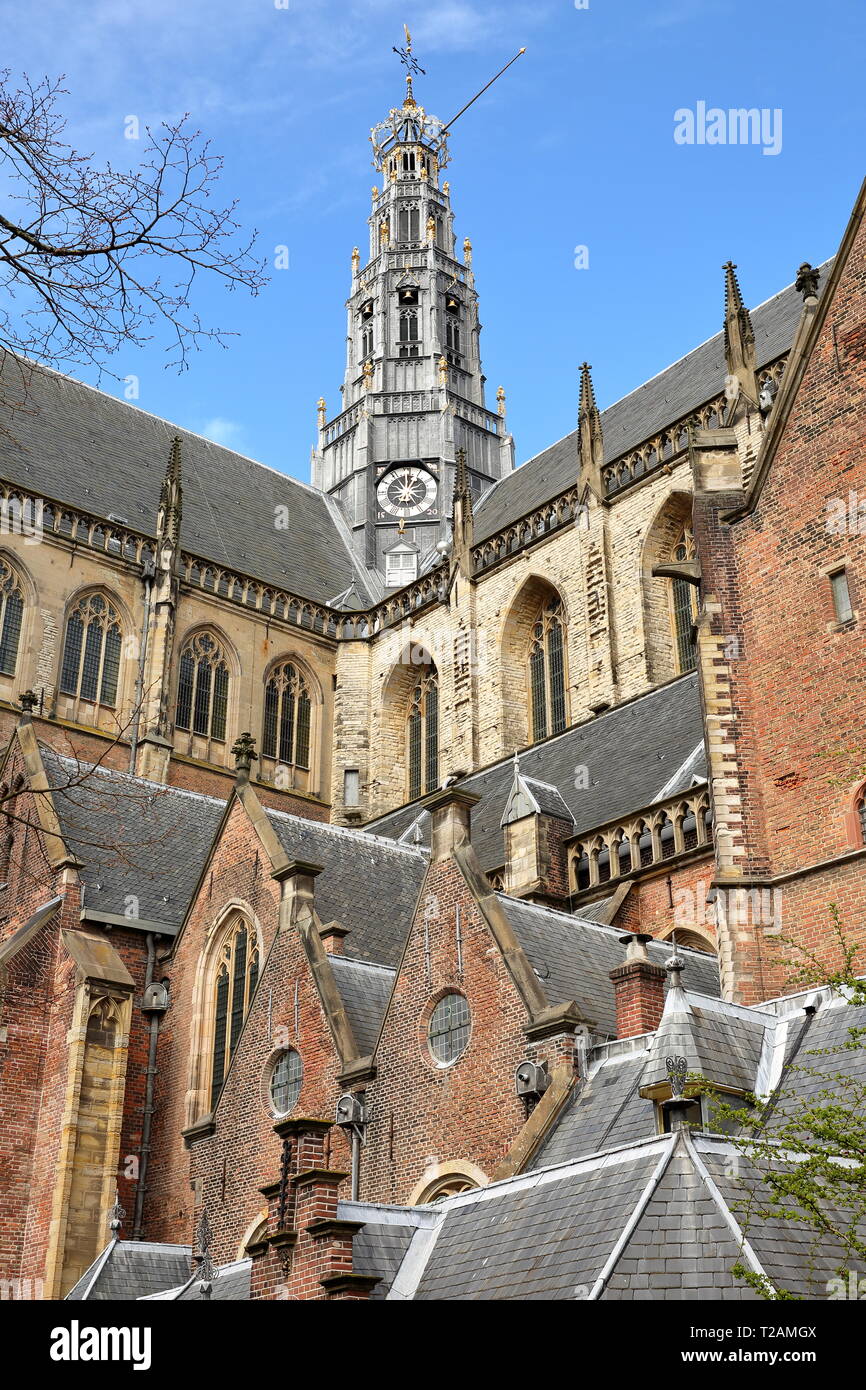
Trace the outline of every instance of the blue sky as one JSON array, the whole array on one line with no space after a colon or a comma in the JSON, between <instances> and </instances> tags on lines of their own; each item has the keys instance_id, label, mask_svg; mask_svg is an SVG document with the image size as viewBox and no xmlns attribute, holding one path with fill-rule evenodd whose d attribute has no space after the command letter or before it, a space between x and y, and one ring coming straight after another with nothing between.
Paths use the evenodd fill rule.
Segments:
<instances>
[{"instance_id":1,"label":"blue sky","mask_svg":"<svg viewBox=\"0 0 866 1390\"><path fill-rule=\"evenodd\" d=\"M365 243L371 182L369 130L402 96L402 71L392 50L408 22L425 75L415 91L427 109L446 120L523 44L528 52L453 128L450 179L459 240L472 237L489 404L503 383L518 460L525 459L575 427L578 363L591 361L599 404L605 407L721 327L723 261L735 260L746 299L755 305L793 279L801 259L819 262L835 251L863 175L866 9L847 0L826 0L820 8L793 0L660 0L591 0L580 10L572 0L398 0L255 0L91 0L86 6L45 0L4 14L4 64L31 75L66 73L69 138L101 159L128 160L123 121L130 114L152 124L188 111L225 159L222 194L239 198L242 221L258 228L263 255L288 245L290 262L254 300L199 281L194 304L205 320L237 332L229 347L198 352L182 376L164 370L166 340L112 358L110 371L140 378L140 406L306 480L319 394L335 409L342 372L351 248ZM674 113L702 101L709 106L781 109L782 150L771 156L755 145L679 145L674 140ZM588 247L589 268L575 269L577 246Z\"/></svg>"}]
</instances>

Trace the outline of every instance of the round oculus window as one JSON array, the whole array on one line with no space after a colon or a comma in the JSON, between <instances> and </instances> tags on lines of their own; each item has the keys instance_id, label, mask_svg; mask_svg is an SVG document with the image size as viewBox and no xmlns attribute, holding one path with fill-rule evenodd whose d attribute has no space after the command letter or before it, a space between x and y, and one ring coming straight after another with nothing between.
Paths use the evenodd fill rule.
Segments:
<instances>
[{"instance_id":1,"label":"round oculus window","mask_svg":"<svg viewBox=\"0 0 866 1390\"><path fill-rule=\"evenodd\" d=\"M274 1113L278 1116L287 1115L296 1105L300 1093L303 1076L303 1068L300 1055L292 1049L288 1049L279 1055L272 1069L269 1086L269 1096Z\"/></svg>"},{"instance_id":2,"label":"round oculus window","mask_svg":"<svg viewBox=\"0 0 866 1390\"><path fill-rule=\"evenodd\" d=\"M439 1000L430 1017L428 1028L428 1043L431 1054L439 1065L446 1066L457 1060L468 1046L471 1024L471 1016L468 1002L462 994L451 993Z\"/></svg>"}]
</instances>

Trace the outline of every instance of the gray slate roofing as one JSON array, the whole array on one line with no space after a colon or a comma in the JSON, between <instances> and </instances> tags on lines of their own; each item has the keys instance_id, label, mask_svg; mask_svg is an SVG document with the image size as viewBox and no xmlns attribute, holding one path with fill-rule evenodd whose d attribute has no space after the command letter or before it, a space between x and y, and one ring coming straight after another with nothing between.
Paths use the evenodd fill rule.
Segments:
<instances>
[{"instance_id":1,"label":"gray slate roofing","mask_svg":"<svg viewBox=\"0 0 866 1390\"><path fill-rule=\"evenodd\" d=\"M610 971L625 961L625 946L620 942L621 930L543 907L498 893L498 901L539 979L550 1004L574 1001L596 1034L612 1038L616 1032L616 1012L613 986L609 978ZM688 960L688 975L696 991L717 997L720 990L717 958L708 952L688 951L678 948L678 953ZM648 942L649 959L655 964L664 965L671 955L670 942Z\"/></svg>"},{"instance_id":2,"label":"gray slate roofing","mask_svg":"<svg viewBox=\"0 0 866 1390\"><path fill-rule=\"evenodd\" d=\"M247 1301L250 1296L250 1280L252 1263L251 1259L243 1259L217 1269L211 1288L210 1301ZM197 1281L184 1287L178 1292L176 1301L202 1301L201 1287Z\"/></svg>"},{"instance_id":3,"label":"gray slate roofing","mask_svg":"<svg viewBox=\"0 0 866 1390\"><path fill-rule=\"evenodd\" d=\"M694 765L688 761L704 738L696 676L691 673L531 747L520 755L520 770L525 776L555 787L574 819L577 834L651 805L671 782L665 796L692 785ZM500 823L513 782L513 759L506 759L459 781L460 788L478 794L482 800L473 808L471 826L472 841L483 868L488 872L504 864L504 839ZM370 822L367 829L399 840L424 810L421 804L415 803ZM429 842L429 816L425 812L420 827L424 844ZM678 770L688 763L680 784L672 781Z\"/></svg>"},{"instance_id":4,"label":"gray slate roofing","mask_svg":"<svg viewBox=\"0 0 866 1390\"><path fill-rule=\"evenodd\" d=\"M334 920L351 929L344 946L345 955L396 967L405 942L427 864L427 857L421 850L397 845L390 838L348 828L317 823L281 812L268 810L268 819L289 857L321 865L325 870L316 880L316 909L323 923Z\"/></svg>"},{"instance_id":5,"label":"gray slate roofing","mask_svg":"<svg viewBox=\"0 0 866 1390\"><path fill-rule=\"evenodd\" d=\"M766 1217L760 1202L748 1204L753 1186L768 1194L762 1173L724 1137L682 1133L640 1139L627 1146L528 1174L443 1201L432 1240L427 1232L417 1232L389 1297L425 1300L568 1301L586 1299L638 1299L755 1300L759 1294L731 1273L739 1258L779 1287L803 1298L826 1297L826 1281L834 1276L843 1254L837 1245L798 1221Z\"/></svg>"},{"instance_id":6,"label":"gray slate roofing","mask_svg":"<svg viewBox=\"0 0 866 1390\"><path fill-rule=\"evenodd\" d=\"M191 1250L189 1246L122 1240L111 1242L65 1298L69 1301L129 1300L148 1296L186 1281L190 1273Z\"/></svg>"},{"instance_id":7,"label":"gray slate roofing","mask_svg":"<svg viewBox=\"0 0 866 1390\"><path fill-rule=\"evenodd\" d=\"M724 354L724 334L720 332L601 413L605 463L614 460L721 393L727 373ZM578 436L575 430L516 469L485 493L476 507L475 540L482 541L575 483L578 472ZM758 366L767 365L790 348L804 306L792 284L751 312ZM826 283L832 260L821 266L821 285Z\"/></svg>"},{"instance_id":8,"label":"gray slate roofing","mask_svg":"<svg viewBox=\"0 0 866 1390\"><path fill-rule=\"evenodd\" d=\"M666 1057L684 1055L690 1072L698 1073L715 1086L746 1092L755 1091L765 1040L769 1032L771 1043L775 1036L777 1021L774 1014L737 1007L727 1003L714 1004L682 988L668 990L664 1015L654 1039L640 1084L647 1087L667 1081ZM690 977L694 975L690 959L688 971Z\"/></svg>"},{"instance_id":9,"label":"gray slate roofing","mask_svg":"<svg viewBox=\"0 0 866 1390\"><path fill-rule=\"evenodd\" d=\"M646 1061L648 1039L640 1039L640 1049L613 1056L591 1067L587 1080L576 1088L553 1129L532 1160L531 1168L546 1168L596 1152L634 1142L655 1132L654 1104L639 1095L640 1078Z\"/></svg>"},{"instance_id":10,"label":"gray slate roofing","mask_svg":"<svg viewBox=\"0 0 866 1390\"><path fill-rule=\"evenodd\" d=\"M172 439L177 433L182 441L183 489L182 545L192 553L322 603L336 597L355 580L368 600L364 579L352 558L349 541L333 506L320 491L115 398L48 369L24 363L29 381L23 409L3 409L0 421L0 477L107 519L110 514L124 518L131 528L153 537L160 492ZM22 399L21 369L11 354L3 354L0 375L7 387L0 399ZM288 529L276 529L275 520L277 507L288 507Z\"/></svg>"},{"instance_id":11,"label":"gray slate roofing","mask_svg":"<svg viewBox=\"0 0 866 1390\"><path fill-rule=\"evenodd\" d=\"M138 898L138 920L160 922L177 930L181 924L225 808L221 800L64 757L41 744L43 761L66 842L82 863L86 908L124 916L131 892Z\"/></svg>"},{"instance_id":12,"label":"gray slate roofing","mask_svg":"<svg viewBox=\"0 0 866 1390\"><path fill-rule=\"evenodd\" d=\"M409 1224L377 1224L369 1221L356 1236L353 1245L353 1270L357 1273L377 1276L379 1281L370 1294L371 1300L385 1300L415 1232L415 1227Z\"/></svg>"},{"instance_id":13,"label":"gray slate roofing","mask_svg":"<svg viewBox=\"0 0 866 1390\"><path fill-rule=\"evenodd\" d=\"M337 987L348 1017L361 1056L368 1056L373 1052L394 982L395 970L333 954L329 958Z\"/></svg>"}]
</instances>

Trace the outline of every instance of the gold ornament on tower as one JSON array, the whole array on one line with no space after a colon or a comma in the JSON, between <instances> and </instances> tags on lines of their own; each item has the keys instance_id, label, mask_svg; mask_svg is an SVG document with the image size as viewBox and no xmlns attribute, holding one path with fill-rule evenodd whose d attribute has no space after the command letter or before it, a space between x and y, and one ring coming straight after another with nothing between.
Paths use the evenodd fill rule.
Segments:
<instances>
[{"instance_id":1,"label":"gold ornament on tower","mask_svg":"<svg viewBox=\"0 0 866 1390\"><path fill-rule=\"evenodd\" d=\"M435 226L436 226L434 217L430 215L427 220L426 225L427 239L429 244L433 244L435 240Z\"/></svg>"},{"instance_id":2,"label":"gold ornament on tower","mask_svg":"<svg viewBox=\"0 0 866 1390\"><path fill-rule=\"evenodd\" d=\"M319 397L317 404L317 408L318 426L320 429L324 427L326 420L326 403L324 397Z\"/></svg>"},{"instance_id":3,"label":"gold ornament on tower","mask_svg":"<svg viewBox=\"0 0 866 1390\"><path fill-rule=\"evenodd\" d=\"M374 366L372 361L368 359L364 364L363 370L364 382L364 387L365 391L369 391L373 388Z\"/></svg>"},{"instance_id":4,"label":"gold ornament on tower","mask_svg":"<svg viewBox=\"0 0 866 1390\"><path fill-rule=\"evenodd\" d=\"M352 272L353 276L358 276L360 265L360 254L359 249L356 245L352 251Z\"/></svg>"},{"instance_id":5,"label":"gold ornament on tower","mask_svg":"<svg viewBox=\"0 0 866 1390\"><path fill-rule=\"evenodd\" d=\"M504 387L500 385L497 390L496 394L498 414L501 416L505 416L505 409L506 395Z\"/></svg>"},{"instance_id":6,"label":"gold ornament on tower","mask_svg":"<svg viewBox=\"0 0 866 1390\"><path fill-rule=\"evenodd\" d=\"M448 363L446 358L443 354L438 361L439 384L443 386L447 384L448 374Z\"/></svg>"},{"instance_id":7,"label":"gold ornament on tower","mask_svg":"<svg viewBox=\"0 0 866 1390\"><path fill-rule=\"evenodd\" d=\"M472 244L470 239L467 235L464 240L463 246L464 258L466 266L471 268L472 260Z\"/></svg>"}]
</instances>

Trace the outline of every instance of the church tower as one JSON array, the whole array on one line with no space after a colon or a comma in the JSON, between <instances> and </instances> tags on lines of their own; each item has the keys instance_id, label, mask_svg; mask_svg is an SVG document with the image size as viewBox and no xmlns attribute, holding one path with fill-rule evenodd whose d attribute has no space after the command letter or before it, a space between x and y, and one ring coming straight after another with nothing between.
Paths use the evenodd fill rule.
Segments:
<instances>
[{"instance_id":1,"label":"church tower","mask_svg":"<svg viewBox=\"0 0 866 1390\"><path fill-rule=\"evenodd\" d=\"M463 448L472 497L513 469L513 442L506 430L504 392L499 388L496 413L486 409L479 343L480 326L470 241L464 240L461 260L457 253L449 184L439 179L448 162L447 130L415 101L410 70L404 102L371 132L374 162L382 183L372 189L368 258L362 267L359 249L354 249L348 312L346 367L339 411L330 416L320 399L318 441L313 453L313 483L341 503L360 559L391 588L411 581L434 562L449 541L456 455Z\"/></svg>"}]
</instances>

